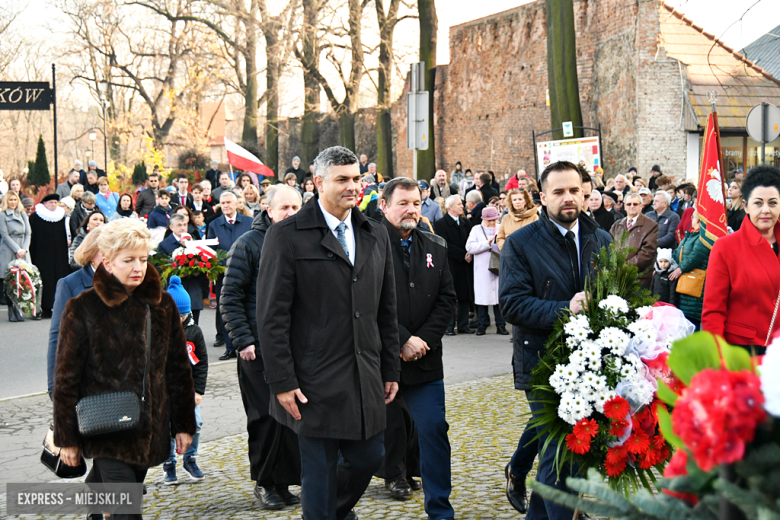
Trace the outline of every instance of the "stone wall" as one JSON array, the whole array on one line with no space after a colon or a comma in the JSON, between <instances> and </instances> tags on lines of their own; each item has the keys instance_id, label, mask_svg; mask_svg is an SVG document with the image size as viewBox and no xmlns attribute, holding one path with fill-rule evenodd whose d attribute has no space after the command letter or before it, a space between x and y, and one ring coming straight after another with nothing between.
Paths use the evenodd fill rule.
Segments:
<instances>
[{"instance_id":1,"label":"stone wall","mask_svg":"<svg viewBox=\"0 0 780 520\"><path fill-rule=\"evenodd\" d=\"M546 104L547 78L547 50L544 2L540 0L508 11L450 28L450 65L438 68L435 106L437 166L451 171L458 160L473 170L493 170L498 178L505 178L521 167L531 174L535 170L531 131L547 131L550 125L549 108ZM575 0L575 25L577 33L578 75L584 126L602 127L602 158L606 175L611 177L635 165L645 177L653 164L661 164L665 171L676 168L684 171L687 138L680 124L681 89L679 64L658 50L659 0ZM406 127L405 92L393 109L394 124L401 146L396 146L399 171L411 169L411 153L405 149Z\"/></svg>"}]
</instances>

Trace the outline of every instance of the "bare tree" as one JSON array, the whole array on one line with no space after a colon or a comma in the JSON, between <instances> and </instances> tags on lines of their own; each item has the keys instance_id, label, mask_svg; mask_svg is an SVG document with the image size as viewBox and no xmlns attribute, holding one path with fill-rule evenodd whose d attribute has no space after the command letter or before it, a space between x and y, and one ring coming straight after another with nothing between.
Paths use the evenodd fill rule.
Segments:
<instances>
[{"instance_id":1,"label":"bare tree","mask_svg":"<svg viewBox=\"0 0 780 520\"><path fill-rule=\"evenodd\" d=\"M304 111L301 129L302 152L304 165L311 164L319 152L319 130L317 118L317 114L319 107L320 85L313 71L318 70L320 61L320 46L319 23L322 9L326 0L302 0L303 12L303 21L301 29L301 40L300 49L296 44L295 53L303 68L304 90Z\"/></svg>"},{"instance_id":2,"label":"bare tree","mask_svg":"<svg viewBox=\"0 0 780 520\"><path fill-rule=\"evenodd\" d=\"M27 6L26 2L4 2L0 7L0 70L5 70L9 65L18 55L18 51L21 45L22 39L13 37L11 27L13 23L18 16Z\"/></svg>"}]
</instances>

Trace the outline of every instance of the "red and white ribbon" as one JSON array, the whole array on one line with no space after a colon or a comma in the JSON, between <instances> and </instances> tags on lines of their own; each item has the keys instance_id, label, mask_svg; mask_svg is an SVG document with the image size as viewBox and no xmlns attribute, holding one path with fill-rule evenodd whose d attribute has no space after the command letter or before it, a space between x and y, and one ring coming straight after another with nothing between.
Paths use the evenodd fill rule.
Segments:
<instances>
[{"instance_id":1,"label":"red and white ribbon","mask_svg":"<svg viewBox=\"0 0 780 520\"><path fill-rule=\"evenodd\" d=\"M426 254L426 258L427 268L435 267L434 266L432 256L432 254Z\"/></svg>"},{"instance_id":2,"label":"red and white ribbon","mask_svg":"<svg viewBox=\"0 0 780 520\"><path fill-rule=\"evenodd\" d=\"M10 272L16 275L16 283L18 290L17 298L21 298L22 294L21 277L24 277L28 283L30 287L31 293L31 300L35 303L35 289L31 279L27 271L17 266L10 267Z\"/></svg>"},{"instance_id":3,"label":"red and white ribbon","mask_svg":"<svg viewBox=\"0 0 780 520\"><path fill-rule=\"evenodd\" d=\"M198 359L194 352L195 347L193 343L189 341L186 343L187 347L187 351L189 359L192 365L196 365L199 361L199 357Z\"/></svg>"}]
</instances>

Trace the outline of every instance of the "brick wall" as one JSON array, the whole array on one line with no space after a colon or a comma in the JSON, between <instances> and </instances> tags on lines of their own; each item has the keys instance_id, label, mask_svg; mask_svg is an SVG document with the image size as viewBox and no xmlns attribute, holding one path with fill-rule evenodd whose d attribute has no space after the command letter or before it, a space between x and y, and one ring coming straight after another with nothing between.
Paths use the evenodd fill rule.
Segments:
<instances>
[{"instance_id":1,"label":"brick wall","mask_svg":"<svg viewBox=\"0 0 780 520\"><path fill-rule=\"evenodd\" d=\"M473 170L493 170L498 178L506 178L519 168L534 172L532 132L549 130L549 109L546 105L547 73L546 57L547 49L544 2L540 0L508 11L453 27L450 31L450 65L438 68L435 106L437 166L451 172L457 160ZM626 171L635 164L645 177L653 164L660 163L665 171L685 168L686 136L680 124L681 89L678 63L658 51L659 0L575 0L575 24L577 32L578 75L584 126L602 126L602 157L607 177ZM410 171L412 155L405 147L406 131L405 92L393 108L398 172Z\"/></svg>"}]
</instances>

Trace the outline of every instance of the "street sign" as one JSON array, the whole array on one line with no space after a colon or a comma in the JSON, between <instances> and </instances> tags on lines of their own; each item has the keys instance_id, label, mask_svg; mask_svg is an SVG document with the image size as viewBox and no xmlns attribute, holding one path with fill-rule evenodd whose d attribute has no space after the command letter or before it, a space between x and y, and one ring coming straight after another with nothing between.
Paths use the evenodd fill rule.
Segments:
<instances>
[{"instance_id":1,"label":"street sign","mask_svg":"<svg viewBox=\"0 0 780 520\"><path fill-rule=\"evenodd\" d=\"M760 143L768 143L774 141L780 134L780 109L774 105L769 103L762 103L753 107L746 118L746 129L751 138Z\"/></svg>"},{"instance_id":2,"label":"street sign","mask_svg":"<svg viewBox=\"0 0 780 520\"><path fill-rule=\"evenodd\" d=\"M563 136L566 137L573 137L573 126L571 121L567 121L569 122L563 122L562 124L563 132Z\"/></svg>"},{"instance_id":3,"label":"street sign","mask_svg":"<svg viewBox=\"0 0 780 520\"><path fill-rule=\"evenodd\" d=\"M428 134L428 114L429 102L427 90L420 92L411 92L407 93L407 119L408 123L407 132L407 148L414 150L427 150L429 141Z\"/></svg>"},{"instance_id":4,"label":"street sign","mask_svg":"<svg viewBox=\"0 0 780 520\"><path fill-rule=\"evenodd\" d=\"M51 85L47 82L0 82L0 110L50 110L53 98Z\"/></svg>"},{"instance_id":5,"label":"street sign","mask_svg":"<svg viewBox=\"0 0 780 520\"><path fill-rule=\"evenodd\" d=\"M750 137L761 144L761 162L765 165L765 144L774 141L780 134L780 109L771 103L762 102L751 109L746 119L746 129Z\"/></svg>"}]
</instances>

